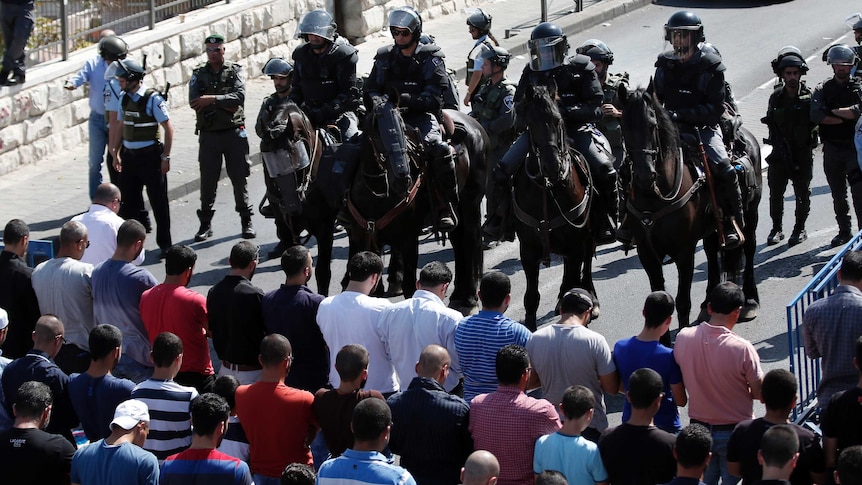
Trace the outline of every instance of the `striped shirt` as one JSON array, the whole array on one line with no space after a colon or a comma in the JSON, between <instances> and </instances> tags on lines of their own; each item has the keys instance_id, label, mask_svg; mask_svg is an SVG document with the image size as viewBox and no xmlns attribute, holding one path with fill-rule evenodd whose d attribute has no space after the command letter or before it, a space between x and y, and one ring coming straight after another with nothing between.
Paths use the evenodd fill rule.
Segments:
<instances>
[{"instance_id":1,"label":"striped shirt","mask_svg":"<svg viewBox=\"0 0 862 485\"><path fill-rule=\"evenodd\" d=\"M464 379L464 398L468 403L477 395L495 391L498 384L495 368L496 355L499 350L511 343L526 347L531 335L530 331L522 325L498 312L483 310L478 313L462 320L455 331L454 341Z\"/></svg>"},{"instance_id":2,"label":"striped shirt","mask_svg":"<svg viewBox=\"0 0 862 485\"><path fill-rule=\"evenodd\" d=\"M211 449L190 449L168 457L161 466L160 477L160 485L253 485L252 475L246 463L219 451Z\"/></svg>"},{"instance_id":3,"label":"striped shirt","mask_svg":"<svg viewBox=\"0 0 862 485\"><path fill-rule=\"evenodd\" d=\"M190 402L198 396L198 392L192 387L181 386L172 380L160 380L151 378L137 385L131 394L131 398L143 401L148 407L151 420L149 434L142 448L151 452L159 459L160 465L168 456L176 454L188 448L192 441L192 436L190 416Z\"/></svg>"}]
</instances>

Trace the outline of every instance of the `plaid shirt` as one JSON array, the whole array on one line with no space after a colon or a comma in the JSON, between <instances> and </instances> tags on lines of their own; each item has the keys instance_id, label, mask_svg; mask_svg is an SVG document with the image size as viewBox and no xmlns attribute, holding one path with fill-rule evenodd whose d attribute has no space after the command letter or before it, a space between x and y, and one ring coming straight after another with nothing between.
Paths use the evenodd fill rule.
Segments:
<instances>
[{"instance_id":1,"label":"plaid shirt","mask_svg":"<svg viewBox=\"0 0 862 485\"><path fill-rule=\"evenodd\" d=\"M821 407L826 407L833 393L853 387L858 383L859 375L853 364L856 340L862 333L862 291L853 286L839 285L830 297L813 302L804 313L802 331L806 353L811 358L821 358L822 377L816 393Z\"/></svg>"},{"instance_id":2,"label":"plaid shirt","mask_svg":"<svg viewBox=\"0 0 862 485\"><path fill-rule=\"evenodd\" d=\"M561 428L557 412L549 401L529 397L516 386L501 386L494 392L477 396L470 403L469 429L474 441L474 449L490 451L500 461L500 472L498 478L498 485L534 485L533 466L533 457L536 440L541 436L555 432Z\"/></svg>"}]
</instances>

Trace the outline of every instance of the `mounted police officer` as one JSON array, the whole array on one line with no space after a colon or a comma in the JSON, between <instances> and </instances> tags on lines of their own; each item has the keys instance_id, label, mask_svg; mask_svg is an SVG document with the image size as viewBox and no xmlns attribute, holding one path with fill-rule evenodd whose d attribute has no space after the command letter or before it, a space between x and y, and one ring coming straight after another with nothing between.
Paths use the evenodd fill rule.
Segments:
<instances>
[{"instance_id":1,"label":"mounted police officer","mask_svg":"<svg viewBox=\"0 0 862 485\"><path fill-rule=\"evenodd\" d=\"M769 142L773 148L767 159L769 164L768 173L770 212L772 227L767 239L767 245L776 245L785 237L782 228L784 194L788 181L792 182L793 189L796 199L795 224L787 245L794 246L807 239L805 225L810 209L810 184L813 173L813 149L817 143L817 126L811 121L810 110L812 93L800 78L808 71L808 66L799 50L791 45L781 49L772 64L774 73L780 78L781 82L770 96L766 115L761 121L769 127Z\"/></svg>"},{"instance_id":2,"label":"mounted police officer","mask_svg":"<svg viewBox=\"0 0 862 485\"><path fill-rule=\"evenodd\" d=\"M565 123L567 135L572 141L573 145L586 159L599 195L599 203L595 206L605 213L600 218L596 239L599 244L614 242L614 222L617 218L617 177L607 139L592 125L602 117L603 92L594 66L588 57L580 54L568 57L568 43L561 29L553 23L544 22L535 27L528 42L531 58L529 65L524 69L514 97L516 103L521 99L528 85L547 85L553 80L557 87L558 104ZM530 138L525 131L515 141L494 170L495 189L500 195L501 204L511 177L522 167L530 148ZM487 237L498 240L503 236L502 223L504 218L497 216L489 219L484 228Z\"/></svg>"},{"instance_id":3,"label":"mounted police officer","mask_svg":"<svg viewBox=\"0 0 862 485\"><path fill-rule=\"evenodd\" d=\"M140 219L143 202L142 189L146 186L156 223L156 240L163 256L172 245L166 175L170 169L173 129L169 116L167 102L161 94L153 89L148 89L143 82L145 71L143 66L134 59L116 60L110 71L116 74L123 92L120 99L120 109L117 116L123 130L110 132L109 148L115 168L119 173L119 185L123 198L118 215L125 219ZM160 142L159 126L164 130L164 143Z\"/></svg>"},{"instance_id":4,"label":"mounted police officer","mask_svg":"<svg viewBox=\"0 0 862 485\"><path fill-rule=\"evenodd\" d=\"M714 188L725 213L724 233L725 249L733 249L745 241L741 231L743 225L741 193L736 173L726 150L719 125L724 111L725 92L724 67L718 55L702 51L697 43L705 41L703 25L699 17L689 11L681 11L672 15L665 26L665 39L671 48L658 56L654 81L655 93L683 134L699 132L716 184Z\"/></svg>"},{"instance_id":5,"label":"mounted police officer","mask_svg":"<svg viewBox=\"0 0 862 485\"><path fill-rule=\"evenodd\" d=\"M197 114L196 132L199 136L199 163L201 175L201 207L198 213L200 227L194 237L195 241L204 241L213 235L211 222L214 214L213 206L215 201L218 182L221 174L222 158L233 187L235 207L241 218L242 237L248 239L256 237L251 218L253 214L248 195L247 180L250 173L249 149L245 126L244 106L245 94L245 73L241 65L224 60L224 35L211 33L205 40L207 62L196 68L189 83L189 105Z\"/></svg>"},{"instance_id":6,"label":"mounted police officer","mask_svg":"<svg viewBox=\"0 0 862 485\"><path fill-rule=\"evenodd\" d=\"M614 166L618 171L624 159L625 153L620 122L622 112L615 106L619 105L617 93L617 89L621 85L628 87L629 79L629 74L625 72L617 74L612 74L608 72L614 60L614 54L605 43L597 39L589 39L576 49L576 53L588 56L595 66L595 71L601 84L604 97L602 104L602 117L596 124L597 128L604 134L611 146L614 157Z\"/></svg>"},{"instance_id":7,"label":"mounted police officer","mask_svg":"<svg viewBox=\"0 0 862 485\"><path fill-rule=\"evenodd\" d=\"M401 7L393 10L389 16L389 27L394 40L394 46L381 48L377 52L372 70L366 82L365 88L377 116L384 117L393 104L405 111L404 121L419 131L430 163L432 179L445 200L437 221L437 229L450 232L458 224L454 214L454 207L458 199L454 157L449 146L444 142L438 118L441 112L443 92L447 85L447 73L443 60L445 56L436 44L421 44L422 20L418 13L410 7ZM399 181L406 186L410 186L408 166L395 167ZM388 130L381 125L381 135L387 140ZM399 99L388 99L397 92Z\"/></svg>"},{"instance_id":8,"label":"mounted police officer","mask_svg":"<svg viewBox=\"0 0 862 485\"><path fill-rule=\"evenodd\" d=\"M850 48L856 53L857 60L856 66L857 72L861 66L862 68L862 13L855 13L844 20L849 27L854 31L854 38L857 44L857 45Z\"/></svg>"},{"instance_id":9,"label":"mounted police officer","mask_svg":"<svg viewBox=\"0 0 862 485\"><path fill-rule=\"evenodd\" d=\"M471 8L467 10L468 15L466 23L470 34L475 43L468 54L466 76L467 92L463 101L465 106L469 106L473 95L477 92L480 85L486 78L482 71L482 67L484 56L500 45L491 33L492 16L479 8Z\"/></svg>"},{"instance_id":10,"label":"mounted police officer","mask_svg":"<svg viewBox=\"0 0 862 485\"><path fill-rule=\"evenodd\" d=\"M490 151L488 161L489 168L494 169L515 139L515 122L514 99L516 84L504 76L512 55L503 47L495 47L483 54L482 75L487 79L477 90L476 94L472 97L472 110L470 115L478 120L487 133L490 141ZM490 169L487 174L486 191L486 218L497 213L500 202L494 195L492 173ZM494 247L498 241L485 240L485 248Z\"/></svg>"},{"instance_id":11,"label":"mounted police officer","mask_svg":"<svg viewBox=\"0 0 862 485\"><path fill-rule=\"evenodd\" d=\"M296 36L306 42L295 49L292 56L294 68L291 92L289 96L306 114L316 128L332 124L338 127L344 140L349 140L358 133L358 121L354 111L359 103L359 94L356 84L356 64L358 60L357 50L345 39L336 33L336 25L330 14L323 10L313 10L304 16L298 26Z\"/></svg>"},{"instance_id":12,"label":"mounted police officer","mask_svg":"<svg viewBox=\"0 0 862 485\"><path fill-rule=\"evenodd\" d=\"M831 247L843 246L852 238L847 189L849 183L858 224L862 226L862 172L857 162L857 155L854 143L855 126L860 114L860 103L862 103L862 83L859 78L850 74L857 62L855 52L845 44L831 46L827 51L825 57L826 63L831 66L834 74L831 78L817 85L812 93L811 108L811 120L819 124L819 133L823 146L824 171L832 194L833 207L840 232L831 241Z\"/></svg>"}]
</instances>

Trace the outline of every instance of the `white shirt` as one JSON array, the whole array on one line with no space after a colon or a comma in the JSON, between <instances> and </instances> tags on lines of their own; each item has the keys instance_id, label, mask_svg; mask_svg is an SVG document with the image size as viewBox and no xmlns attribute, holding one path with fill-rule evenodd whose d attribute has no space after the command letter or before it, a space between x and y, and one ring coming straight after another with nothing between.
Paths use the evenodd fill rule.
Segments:
<instances>
[{"instance_id":1,"label":"white shirt","mask_svg":"<svg viewBox=\"0 0 862 485\"><path fill-rule=\"evenodd\" d=\"M89 351L88 341L90 332L95 325L91 278L94 267L90 264L81 262L69 257L64 257L47 260L36 267L32 275L32 285L38 300L40 312L44 314L54 314L64 323L64 335L67 341L82 349Z\"/></svg>"},{"instance_id":2,"label":"white shirt","mask_svg":"<svg viewBox=\"0 0 862 485\"><path fill-rule=\"evenodd\" d=\"M394 367L402 389L406 389L416 375L415 366L423 349L430 344L437 344L447 349L451 358L450 372L444 386L447 391L454 389L459 382L460 370L454 343L454 332L463 315L459 312L447 307L437 295L425 290L417 290L412 298L393 305L383 311L378 320L378 330L385 350Z\"/></svg>"},{"instance_id":3,"label":"white shirt","mask_svg":"<svg viewBox=\"0 0 862 485\"><path fill-rule=\"evenodd\" d=\"M125 221L108 207L98 204L92 204L87 212L73 217L72 221L80 222L87 228L89 240L89 246L85 251L81 261L95 266L112 257L117 247L117 233L119 228ZM145 253L142 252L132 263L138 266L144 262Z\"/></svg>"},{"instance_id":4,"label":"white shirt","mask_svg":"<svg viewBox=\"0 0 862 485\"><path fill-rule=\"evenodd\" d=\"M365 388L383 393L391 393L399 390L397 378L392 363L388 358L382 342L377 332L377 322L380 313L392 304L387 300L368 296L358 292L346 291L338 295L325 298L320 304L317 315L317 323L330 350L330 382L335 389L340 385L340 378L335 368L336 356L340 349L349 344L358 344L364 346L369 353L368 379Z\"/></svg>"}]
</instances>

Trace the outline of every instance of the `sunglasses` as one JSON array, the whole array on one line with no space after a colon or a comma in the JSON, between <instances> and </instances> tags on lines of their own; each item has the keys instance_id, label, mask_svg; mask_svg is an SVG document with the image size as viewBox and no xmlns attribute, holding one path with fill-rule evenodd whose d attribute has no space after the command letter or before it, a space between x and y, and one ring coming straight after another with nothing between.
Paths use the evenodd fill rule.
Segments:
<instances>
[{"instance_id":1,"label":"sunglasses","mask_svg":"<svg viewBox=\"0 0 862 485\"><path fill-rule=\"evenodd\" d=\"M406 37L411 35L412 33L410 30L402 29L391 28L390 31L393 37L401 36L402 37Z\"/></svg>"},{"instance_id":2,"label":"sunglasses","mask_svg":"<svg viewBox=\"0 0 862 485\"><path fill-rule=\"evenodd\" d=\"M220 52L222 49L222 47L215 47L211 48L206 48L206 52L209 53L213 53Z\"/></svg>"}]
</instances>

